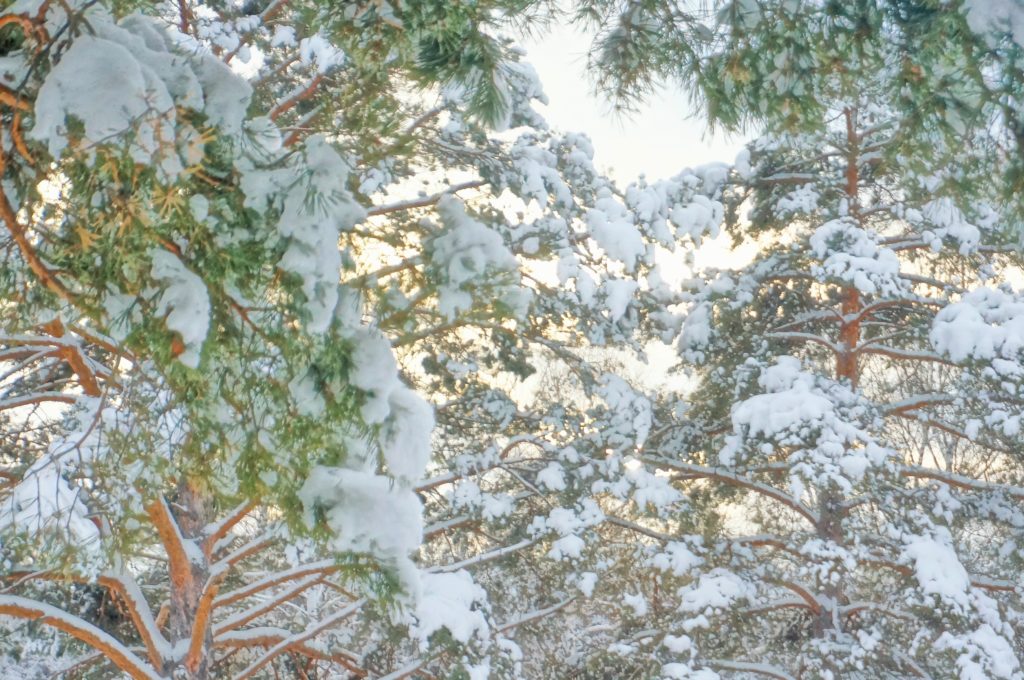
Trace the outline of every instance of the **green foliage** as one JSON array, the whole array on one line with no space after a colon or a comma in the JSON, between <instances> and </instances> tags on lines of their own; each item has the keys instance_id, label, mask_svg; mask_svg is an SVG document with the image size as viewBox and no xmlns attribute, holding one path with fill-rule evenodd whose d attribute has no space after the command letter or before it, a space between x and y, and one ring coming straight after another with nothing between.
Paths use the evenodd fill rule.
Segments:
<instances>
[{"instance_id":1,"label":"green foliage","mask_svg":"<svg viewBox=\"0 0 1024 680\"><path fill-rule=\"evenodd\" d=\"M1022 48L1010 35L976 33L968 25L969 4L934 0L867 0L811 2L724 0L708 3L683 4L646 0L621 8L614 3L584 2L576 4L576 18L597 31L590 58L600 89L609 93L624 107L651 94L659 82L681 83L710 125L735 130L768 130L798 133L820 130L828 118L826 102L838 99L852 102L867 92L900 113L900 124L893 132L905 145L898 153L909 159L939 136L950 150L969 144L985 155L984 168L1001 167L997 183L989 175L982 181L1009 206L1024 187L1021 183L1021 119L1024 72L1021 68ZM1022 216L1017 209L1006 228L1018 234Z\"/></svg>"}]
</instances>

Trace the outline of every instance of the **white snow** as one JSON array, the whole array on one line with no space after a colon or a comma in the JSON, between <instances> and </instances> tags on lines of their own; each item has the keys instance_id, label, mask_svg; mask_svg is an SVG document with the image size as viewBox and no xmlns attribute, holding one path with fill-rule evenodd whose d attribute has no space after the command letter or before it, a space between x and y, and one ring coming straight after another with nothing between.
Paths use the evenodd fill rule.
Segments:
<instances>
[{"instance_id":1,"label":"white snow","mask_svg":"<svg viewBox=\"0 0 1024 680\"><path fill-rule=\"evenodd\" d=\"M688 636L676 636L668 634L663 638L662 643L666 649L676 654L682 654L690 651L693 647L693 640Z\"/></svg>"},{"instance_id":2,"label":"white snow","mask_svg":"<svg viewBox=\"0 0 1024 680\"><path fill-rule=\"evenodd\" d=\"M634 271L638 260L643 257L646 249L640 234L635 225L633 216L611 193L609 189L600 189L594 208L587 212L586 219L589 233L608 256L623 263L628 271Z\"/></svg>"},{"instance_id":3,"label":"white snow","mask_svg":"<svg viewBox=\"0 0 1024 680\"><path fill-rule=\"evenodd\" d=\"M368 328L355 331L352 336L353 347L351 356L352 366L349 376L350 383L365 392L366 396L361 412L364 421L370 424L381 423L387 418L391 411L390 399L393 392L402 386L398 376L398 367L389 342L380 331Z\"/></svg>"},{"instance_id":4,"label":"white snow","mask_svg":"<svg viewBox=\"0 0 1024 680\"><path fill-rule=\"evenodd\" d=\"M693 583L682 588L679 593L681 598L680 611L699 614L716 609L725 609L738 602L751 599L754 595L752 587L733 572L717 567L703 574Z\"/></svg>"},{"instance_id":5,"label":"white snow","mask_svg":"<svg viewBox=\"0 0 1024 680\"><path fill-rule=\"evenodd\" d=\"M593 572L584 572L577 578L576 586L585 597L591 597L598 580L598 575Z\"/></svg>"},{"instance_id":6,"label":"white snow","mask_svg":"<svg viewBox=\"0 0 1024 680\"><path fill-rule=\"evenodd\" d=\"M662 680L720 680L720 676L716 673L708 669L694 669L691 665L682 663L668 663L661 666L661 676Z\"/></svg>"},{"instance_id":7,"label":"white snow","mask_svg":"<svg viewBox=\"0 0 1024 680\"><path fill-rule=\"evenodd\" d=\"M325 36L318 34L299 40L299 52L302 63L308 65L315 65L318 74L324 74L345 61L344 53L332 44Z\"/></svg>"},{"instance_id":8,"label":"white snow","mask_svg":"<svg viewBox=\"0 0 1024 680\"><path fill-rule=\"evenodd\" d=\"M570 560L579 558L586 544L578 534L586 529L603 521L604 515L598 506L589 498L583 500L577 508L553 508L546 517L536 516L528 529L535 536L551 531L559 536L552 543L548 556L556 560Z\"/></svg>"},{"instance_id":9,"label":"white snow","mask_svg":"<svg viewBox=\"0 0 1024 680\"><path fill-rule=\"evenodd\" d=\"M196 65L196 74L203 86L205 105L203 111L211 124L215 125L225 135L234 136L241 132L252 93L252 88L246 80L224 64L218 59L205 54Z\"/></svg>"},{"instance_id":10,"label":"white snow","mask_svg":"<svg viewBox=\"0 0 1024 680\"><path fill-rule=\"evenodd\" d=\"M401 385L389 395L389 416L382 426L379 439L383 457L392 476L405 483L414 483L422 478L430 458L431 450L430 436L434 426L433 408L416 393Z\"/></svg>"},{"instance_id":11,"label":"white snow","mask_svg":"<svg viewBox=\"0 0 1024 680\"><path fill-rule=\"evenodd\" d=\"M934 234L937 238L947 237L951 238L960 244L959 250L961 254L968 254L976 249L981 237L981 233L978 227L968 222L963 214L951 199L944 197L940 197L932 200L922 207L922 216L935 227Z\"/></svg>"},{"instance_id":12,"label":"white snow","mask_svg":"<svg viewBox=\"0 0 1024 680\"><path fill-rule=\"evenodd\" d=\"M210 303L206 287L202 279L190 270L172 253L163 249L155 248L150 251L152 263L151 276L164 287L156 305L156 314L164 317L168 329L179 334L185 350L176 358L190 368L198 368L201 350L209 329L210 315Z\"/></svg>"},{"instance_id":13,"label":"white snow","mask_svg":"<svg viewBox=\"0 0 1024 680\"><path fill-rule=\"evenodd\" d=\"M833 404L827 397L813 389L813 380L809 375L800 371L799 360L793 357L784 356L773 366L764 370L759 383L769 392L751 397L735 405L732 414L732 422L735 430L745 432L748 437L755 437L761 435L770 437L793 429L822 423L833 410ZM718 456L723 465L734 465L736 440L732 439Z\"/></svg>"},{"instance_id":14,"label":"white snow","mask_svg":"<svg viewBox=\"0 0 1024 680\"><path fill-rule=\"evenodd\" d=\"M672 483L667 477L651 473L642 465L630 466L627 460L625 477L633 488L633 499L639 509L644 510L649 507L657 511L662 511L683 500L684 496Z\"/></svg>"},{"instance_id":15,"label":"white snow","mask_svg":"<svg viewBox=\"0 0 1024 680\"><path fill-rule=\"evenodd\" d=\"M298 375L288 383L289 391L297 410L300 414L313 417L321 415L326 407L326 402L318 386L309 371L307 371Z\"/></svg>"},{"instance_id":16,"label":"white snow","mask_svg":"<svg viewBox=\"0 0 1024 680\"><path fill-rule=\"evenodd\" d=\"M1018 45L1024 45L1024 5L1018 0L965 0L963 7L966 11L968 23L972 30L980 34L990 36L994 44L995 34L1007 32Z\"/></svg>"},{"instance_id":17,"label":"white snow","mask_svg":"<svg viewBox=\"0 0 1024 680\"><path fill-rule=\"evenodd\" d=\"M600 287L611 321L615 322L620 320L625 315L629 305L633 298L638 286L637 282L632 280L615 278L605 280Z\"/></svg>"},{"instance_id":18,"label":"white snow","mask_svg":"<svg viewBox=\"0 0 1024 680\"><path fill-rule=\"evenodd\" d=\"M58 157L68 144L66 119L71 114L84 125L84 144L89 145L100 143L130 130L139 121L138 142L144 152L155 153L158 143L172 142L171 130L161 131L161 121L173 129L174 100L156 74L142 64L123 46L115 42L87 34L78 38L47 77L36 98L36 124L29 136L46 144L53 156Z\"/></svg>"},{"instance_id":19,"label":"white snow","mask_svg":"<svg viewBox=\"0 0 1024 680\"><path fill-rule=\"evenodd\" d=\"M994 288L979 288L968 293L958 302L947 306L935 316L930 336L933 347L939 352L950 357L953 361L962 362L972 359L983 360L1003 359L1013 363L1003 368L1011 372L1019 366L1024 345L1024 300L1018 294Z\"/></svg>"},{"instance_id":20,"label":"white snow","mask_svg":"<svg viewBox=\"0 0 1024 680\"><path fill-rule=\"evenodd\" d=\"M623 603L632 610L632 612L636 617L641 617L646 615L648 611L648 605L645 597L641 594L635 594L627 593L623 595Z\"/></svg>"},{"instance_id":21,"label":"white snow","mask_svg":"<svg viewBox=\"0 0 1024 680\"><path fill-rule=\"evenodd\" d=\"M476 219L468 215L461 200L447 194L438 201L437 210L443 225L441 232L430 240L428 246L430 261L440 274L439 307L442 314L449 320L472 306L472 297L467 288L473 284L479 284L501 272L515 272L518 266L516 259L497 232Z\"/></svg>"},{"instance_id":22,"label":"white snow","mask_svg":"<svg viewBox=\"0 0 1024 680\"><path fill-rule=\"evenodd\" d=\"M937 651L950 651L959 652L956 661L960 680L1015 680L1021 677L1020 661L1010 641L996 631L987 622L965 635L957 635L946 631L935 641L934 646Z\"/></svg>"},{"instance_id":23,"label":"white snow","mask_svg":"<svg viewBox=\"0 0 1024 680\"><path fill-rule=\"evenodd\" d=\"M365 213L344 188L350 167L322 136L315 135L306 140L302 177L292 183L285 195L278 230L290 243L279 263L282 268L301 277L309 316L307 327L314 332L324 332L330 324L337 303L341 264L341 252L338 241L340 232L351 228Z\"/></svg>"},{"instance_id":24,"label":"white snow","mask_svg":"<svg viewBox=\"0 0 1024 680\"><path fill-rule=\"evenodd\" d=\"M642 446L649 435L652 424L652 408L650 400L645 396L636 392L625 380L613 374L604 374L601 378L601 384L598 393L607 406L609 415L602 434L607 445L617 450L624 450Z\"/></svg>"},{"instance_id":25,"label":"white snow","mask_svg":"<svg viewBox=\"0 0 1024 680\"><path fill-rule=\"evenodd\" d=\"M703 351L708 345L711 339L711 305L704 302L694 306L686 317L683 325L678 344L680 353L685 359L699 363L703 362L705 355Z\"/></svg>"},{"instance_id":26,"label":"white snow","mask_svg":"<svg viewBox=\"0 0 1024 680\"><path fill-rule=\"evenodd\" d=\"M561 491L566 489L565 469L557 462L550 462L547 466L538 473L536 479L537 483L542 487L554 491Z\"/></svg>"},{"instance_id":27,"label":"white snow","mask_svg":"<svg viewBox=\"0 0 1024 680\"><path fill-rule=\"evenodd\" d=\"M899 276L901 264L895 252L879 244L877 235L860 228L853 220L842 218L827 223L818 228L809 240L812 252L823 261L814 270L821 276L840 279L851 284L863 293L870 294L876 293L893 294L905 287Z\"/></svg>"},{"instance_id":28,"label":"white snow","mask_svg":"<svg viewBox=\"0 0 1024 680\"><path fill-rule=\"evenodd\" d=\"M422 649L427 649L429 637L438 630L447 629L454 639L465 644L472 639L487 640L489 633L489 625L484 613L487 603L487 593L473 579L467 571L461 569L450 573L422 573L421 578L422 591L415 612L416 623L412 628L413 635L419 640Z\"/></svg>"},{"instance_id":29,"label":"white snow","mask_svg":"<svg viewBox=\"0 0 1024 680\"><path fill-rule=\"evenodd\" d=\"M913 563L916 577L924 593L936 595L950 605L957 609L966 609L969 605L967 594L970 584L969 576L951 544L951 538L947 531L938 531L936 537L924 536L911 536L905 543L903 555Z\"/></svg>"},{"instance_id":30,"label":"white snow","mask_svg":"<svg viewBox=\"0 0 1024 680\"><path fill-rule=\"evenodd\" d=\"M677 576L681 576L704 564L704 559L693 552L685 543L674 541L666 544L662 552L655 555L651 562L654 567L662 571L669 571Z\"/></svg>"},{"instance_id":31,"label":"white snow","mask_svg":"<svg viewBox=\"0 0 1024 680\"><path fill-rule=\"evenodd\" d=\"M83 135L75 144L86 149L99 144L128 142L131 153L139 163L154 163L165 175L174 177L190 160L178 156L178 138L192 128L178 122L177 106L201 112L221 134L231 135L239 133L253 89L219 60L201 50L189 49L152 18L131 14L115 24L107 12L96 6L86 11L91 30L77 37L47 76L35 100L35 123L28 136L46 144L51 154L58 157L69 144L69 118L74 118L83 126Z\"/></svg>"},{"instance_id":32,"label":"white snow","mask_svg":"<svg viewBox=\"0 0 1024 680\"><path fill-rule=\"evenodd\" d=\"M316 508L322 508L332 533L331 545L338 552L354 552L374 555L390 566L398 566L400 576L408 576L411 564L408 557L422 542L422 509L419 499L413 491L396 486L391 479L368 472L339 468L316 466L310 473L299 494L310 524L314 522Z\"/></svg>"}]
</instances>

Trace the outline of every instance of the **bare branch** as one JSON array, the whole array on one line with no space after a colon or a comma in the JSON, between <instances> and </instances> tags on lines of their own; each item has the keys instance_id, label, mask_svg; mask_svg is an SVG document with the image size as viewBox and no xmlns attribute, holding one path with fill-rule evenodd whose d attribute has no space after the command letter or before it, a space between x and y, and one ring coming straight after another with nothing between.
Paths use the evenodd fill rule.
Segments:
<instances>
[{"instance_id":1,"label":"bare branch","mask_svg":"<svg viewBox=\"0 0 1024 680\"><path fill-rule=\"evenodd\" d=\"M84 620L52 606L26 598L8 595L0 595L0 614L22 619L36 621L62 631L102 653L112 663L135 680L160 680L160 676L143 661L112 636Z\"/></svg>"}]
</instances>

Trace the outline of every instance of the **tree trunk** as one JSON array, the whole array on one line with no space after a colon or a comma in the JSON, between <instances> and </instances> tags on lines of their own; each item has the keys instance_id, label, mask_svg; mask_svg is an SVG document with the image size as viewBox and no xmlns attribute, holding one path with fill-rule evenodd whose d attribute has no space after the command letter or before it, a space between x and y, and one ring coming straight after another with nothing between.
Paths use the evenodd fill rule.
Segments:
<instances>
[{"instance_id":1,"label":"tree trunk","mask_svg":"<svg viewBox=\"0 0 1024 680\"><path fill-rule=\"evenodd\" d=\"M193 479L182 479L171 505L160 501L152 515L168 554L171 587L169 595L168 636L172 649L187 649L184 658L163 669L163 674L180 680L206 680L210 678L211 654L213 643L210 613L215 585L211 580L210 555L202 533L212 517L209 497Z\"/></svg>"},{"instance_id":2,"label":"tree trunk","mask_svg":"<svg viewBox=\"0 0 1024 680\"><path fill-rule=\"evenodd\" d=\"M203 550L197 549L192 556L191 577L186 588L181 592L172 594L170 620L171 635L174 640L189 640L191 644L199 636L198 654L190 655L185 661L190 680L208 680L210 668L210 651L212 647L212 631L208 617L200 617L199 605L210 576L209 555ZM202 541L202 530L212 518L208 500L192 482L186 481L179 488L178 503L184 509L178 517L178 524L183 536L198 548ZM195 625L201 625L203 630L196 630Z\"/></svg>"},{"instance_id":3,"label":"tree trunk","mask_svg":"<svg viewBox=\"0 0 1024 680\"><path fill-rule=\"evenodd\" d=\"M860 293L854 286L848 285L841 292L841 319L835 366L835 378L846 382L855 390L859 381L859 371L857 349L861 339L861 318L862 307ZM821 607L812 624L813 633L818 639L842 633L842 618L838 609L849 602L843 587L844 580L840 578L837 582L829 581L819 584ZM843 545L845 541L843 522L844 516L843 503L845 499L835 487L820 490L818 506L819 520L815 530L819 538L837 545ZM845 189L848 213L854 220L861 221L858 206L859 181L859 151L856 130L856 109L846 109L844 113L847 137L847 166L845 172ZM842 671L830 662L827 667L837 678Z\"/></svg>"}]
</instances>

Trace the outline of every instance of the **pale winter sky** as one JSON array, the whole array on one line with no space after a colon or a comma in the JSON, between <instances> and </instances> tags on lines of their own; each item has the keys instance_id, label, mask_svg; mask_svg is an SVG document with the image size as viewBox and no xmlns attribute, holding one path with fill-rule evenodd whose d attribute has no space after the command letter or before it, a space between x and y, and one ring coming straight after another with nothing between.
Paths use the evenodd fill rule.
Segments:
<instances>
[{"instance_id":1,"label":"pale winter sky","mask_svg":"<svg viewBox=\"0 0 1024 680\"><path fill-rule=\"evenodd\" d=\"M596 163L601 170L612 168L611 176L622 186L644 173L651 180L673 176L685 168L716 161L732 163L745 140L740 136L727 137L720 132L711 135L699 114L695 114L685 95L677 89L665 88L631 116L616 115L607 99L594 94L592 82L586 72L586 53L590 38L566 26L553 28L536 40L524 40L520 43L527 52L526 60L536 68L550 102L548 106L537 106L556 130L586 132L594 142ZM727 238L721 237L703 245L697 252L697 266L738 264L751 255L753 246L734 251ZM686 275L682 269L669 268L681 276Z\"/></svg>"},{"instance_id":2,"label":"pale winter sky","mask_svg":"<svg viewBox=\"0 0 1024 680\"><path fill-rule=\"evenodd\" d=\"M594 94L592 81L587 76L585 66L589 38L569 27L555 27L537 40L525 40L520 43L527 51L526 60L536 68L549 100L549 106L537 106L553 128L587 133L593 141L598 169L611 170L610 175L622 186L634 180L643 172L651 180L675 175L684 168L715 161L731 163L742 146L742 139L709 134L703 120L694 115L685 95L678 90L666 88L631 116L614 115L610 102ZM669 375L662 369L673 364L676 358L674 348L653 342L648 348L650 366L658 370L637 368L638 374L649 380L648 388L684 389L690 383L683 374ZM727 239L719 238L704 245L697 253L697 267L713 263L717 266L743 257L731 249ZM686 268L670 267L665 271L677 276L686 276Z\"/></svg>"},{"instance_id":3,"label":"pale winter sky","mask_svg":"<svg viewBox=\"0 0 1024 680\"><path fill-rule=\"evenodd\" d=\"M527 52L527 60L537 69L551 104L539 108L552 126L560 130L585 132L594 140L597 166L602 169L613 168L612 175L618 182L626 183L644 172L651 180L673 175L686 167L714 161L732 162L741 145L740 139L727 139L719 133L712 138L702 120L693 116L685 94L667 87L639 111L627 117L614 115L610 102L593 94L592 82L585 72L585 57L590 39L568 27L555 27L536 41L527 40L522 43Z\"/></svg>"}]
</instances>

